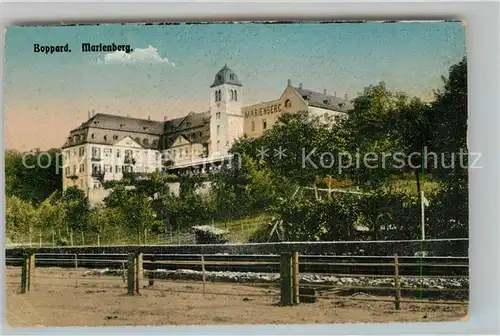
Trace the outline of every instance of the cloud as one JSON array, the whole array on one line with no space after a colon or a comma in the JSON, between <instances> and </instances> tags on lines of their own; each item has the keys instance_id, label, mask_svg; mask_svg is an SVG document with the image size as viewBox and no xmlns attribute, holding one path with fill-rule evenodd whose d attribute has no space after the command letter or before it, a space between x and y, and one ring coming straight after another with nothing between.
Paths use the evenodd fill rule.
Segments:
<instances>
[{"instance_id":1,"label":"cloud","mask_svg":"<svg viewBox=\"0 0 500 336\"><path fill-rule=\"evenodd\" d=\"M175 67L175 63L171 62L167 57L162 57L158 54L158 50L150 45L149 44L148 48L140 49L142 48L135 48L132 52L128 53L124 51L117 51L110 53L104 55L103 59L99 58L97 60L98 63L109 64L136 64L140 63L155 64L167 64Z\"/></svg>"}]
</instances>

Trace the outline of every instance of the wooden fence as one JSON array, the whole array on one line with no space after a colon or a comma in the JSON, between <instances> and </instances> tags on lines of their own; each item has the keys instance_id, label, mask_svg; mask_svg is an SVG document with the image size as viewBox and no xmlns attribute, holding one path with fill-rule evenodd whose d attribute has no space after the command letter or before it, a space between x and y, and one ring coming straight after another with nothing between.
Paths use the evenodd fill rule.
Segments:
<instances>
[{"instance_id":1,"label":"wooden fence","mask_svg":"<svg viewBox=\"0 0 500 336\"><path fill-rule=\"evenodd\" d=\"M279 267L279 283L274 283L280 288L278 293L280 304L284 306L294 305L303 302L313 302L317 299L323 299L389 302L394 304L395 309L401 309L401 303L450 304L468 305L468 300L407 300L402 298L404 292L426 291L441 292L468 292L468 288L426 288L404 287L401 283L405 277L415 277L419 275L401 274L400 269L406 266L425 265L424 258L420 258L420 263L401 263L400 259L417 258L405 256L399 258L398 255L377 257L372 256L361 257L367 259L380 258L386 262L331 262L330 259L343 256L310 256L300 255L296 252L283 252L275 256L257 255L249 256L243 261L206 260L214 259L214 255L193 255L185 256L183 260L175 260L174 256L160 255L146 255L141 252L133 252L126 254L104 254L62 255L27 252L20 258L8 258L6 263L20 265L22 270L20 280L20 294L33 290L33 280L35 276L35 264L43 261L42 266L51 266L63 262L76 268L85 263L104 263L116 265L121 270L122 280L126 284L127 294L132 296L140 293L141 290L160 290L154 286L156 282L168 282L177 281L172 279L156 277L156 272L149 272L146 277L144 270L157 270L166 265L174 265L178 264L195 266L201 269L201 283L203 287L201 294L223 294L206 292L207 276L207 267L215 268L220 267L248 267L253 266L266 267ZM331 276L345 278L391 278L395 281L393 286L381 286L369 285L363 286L348 284L337 285L320 283L308 283L301 280L301 274ZM382 290L392 292L393 299L376 297L365 299L349 297L342 298L338 295L327 295L330 290L354 290L377 291ZM360 269L368 267L393 267L392 275L384 274L368 274L364 272L337 273L317 272L326 266L334 267L339 265ZM467 268L467 275L458 275L434 274L425 277L454 278L468 278L468 258L459 258L467 261L467 264L455 262L453 257L449 257L450 262L430 263L426 266L432 266L444 270L452 268ZM239 284L259 286L264 285L274 285L268 282L252 282ZM141 281L148 281L148 286L140 287ZM186 280L186 282L192 283L196 280ZM182 258L182 254L175 257ZM270 274L274 271L270 268Z\"/></svg>"}]
</instances>

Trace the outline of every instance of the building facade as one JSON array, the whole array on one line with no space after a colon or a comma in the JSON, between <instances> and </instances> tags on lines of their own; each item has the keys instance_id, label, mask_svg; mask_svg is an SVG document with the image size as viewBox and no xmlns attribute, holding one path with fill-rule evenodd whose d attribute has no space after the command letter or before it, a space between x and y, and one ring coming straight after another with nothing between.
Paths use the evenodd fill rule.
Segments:
<instances>
[{"instance_id":1,"label":"building facade","mask_svg":"<svg viewBox=\"0 0 500 336\"><path fill-rule=\"evenodd\" d=\"M261 136L285 113L296 113L302 111L307 111L316 116L344 117L349 107L347 97L343 99L327 94L304 89L301 83L298 87L293 87L290 80L285 90L277 100L243 106L243 86L235 72L225 65L216 75L210 89L209 109L204 112L189 112L184 117L159 121L134 118L98 113L92 113L87 121L71 131L62 148L64 161L63 170L63 190L73 185L85 191L88 195L102 192L104 181L120 180L126 172L145 173L168 170L174 172L189 169L208 170L227 161L230 156L229 151L235 140L243 136L253 138Z\"/></svg>"}]
</instances>

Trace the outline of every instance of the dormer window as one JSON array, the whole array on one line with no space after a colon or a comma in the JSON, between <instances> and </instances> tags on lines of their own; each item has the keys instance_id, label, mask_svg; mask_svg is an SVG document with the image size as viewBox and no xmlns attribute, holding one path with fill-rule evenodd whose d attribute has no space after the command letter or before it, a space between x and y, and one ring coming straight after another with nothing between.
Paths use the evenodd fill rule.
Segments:
<instances>
[{"instance_id":1,"label":"dormer window","mask_svg":"<svg viewBox=\"0 0 500 336\"><path fill-rule=\"evenodd\" d=\"M120 123L120 127L124 127L126 125L122 123L121 125Z\"/></svg>"},{"instance_id":2,"label":"dormer window","mask_svg":"<svg viewBox=\"0 0 500 336\"><path fill-rule=\"evenodd\" d=\"M118 138L118 135L114 135L113 138L115 140L119 139Z\"/></svg>"},{"instance_id":3,"label":"dormer window","mask_svg":"<svg viewBox=\"0 0 500 336\"><path fill-rule=\"evenodd\" d=\"M304 95L301 97L305 100L308 100L309 98L309 96L308 95Z\"/></svg>"},{"instance_id":4,"label":"dormer window","mask_svg":"<svg viewBox=\"0 0 500 336\"><path fill-rule=\"evenodd\" d=\"M291 108L291 101L292 100L289 99L285 100L285 108Z\"/></svg>"},{"instance_id":5,"label":"dormer window","mask_svg":"<svg viewBox=\"0 0 500 336\"><path fill-rule=\"evenodd\" d=\"M233 80L235 79L234 74L230 74L230 79Z\"/></svg>"},{"instance_id":6,"label":"dormer window","mask_svg":"<svg viewBox=\"0 0 500 336\"><path fill-rule=\"evenodd\" d=\"M144 139L143 142L144 145L147 146L149 145L149 140L148 139Z\"/></svg>"},{"instance_id":7,"label":"dormer window","mask_svg":"<svg viewBox=\"0 0 500 336\"><path fill-rule=\"evenodd\" d=\"M326 99L322 102L325 103L323 104L330 105L330 100Z\"/></svg>"},{"instance_id":8,"label":"dormer window","mask_svg":"<svg viewBox=\"0 0 500 336\"><path fill-rule=\"evenodd\" d=\"M104 141L107 141L107 135L104 135Z\"/></svg>"},{"instance_id":9,"label":"dormer window","mask_svg":"<svg viewBox=\"0 0 500 336\"><path fill-rule=\"evenodd\" d=\"M144 128L143 126L143 130L148 130L148 127L145 126Z\"/></svg>"},{"instance_id":10,"label":"dormer window","mask_svg":"<svg viewBox=\"0 0 500 336\"><path fill-rule=\"evenodd\" d=\"M217 76L217 77L220 82L222 80L222 76L220 75Z\"/></svg>"}]
</instances>

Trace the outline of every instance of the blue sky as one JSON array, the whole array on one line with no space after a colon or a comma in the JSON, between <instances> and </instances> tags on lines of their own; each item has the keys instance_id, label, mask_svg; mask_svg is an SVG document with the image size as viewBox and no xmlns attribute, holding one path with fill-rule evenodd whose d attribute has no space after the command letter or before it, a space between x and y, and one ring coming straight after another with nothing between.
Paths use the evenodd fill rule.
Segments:
<instances>
[{"instance_id":1,"label":"blue sky","mask_svg":"<svg viewBox=\"0 0 500 336\"><path fill-rule=\"evenodd\" d=\"M4 100L6 104L6 147L22 149L57 147L63 143L67 133L86 119L88 110L125 114L162 120L164 116L179 117L192 110L203 111L208 108L209 88L215 74L225 63L237 73L244 86L244 103L249 104L278 98L290 77L294 85L303 82L304 87L321 91L325 89L340 96L346 93L352 98L367 85L385 81L389 88L430 99L432 90L441 87L441 75L446 75L449 67L465 55L465 29L460 23L430 22L426 23L301 24L175 25L113 25L61 27L9 27L6 34ZM81 53L81 43L129 44L139 52L130 59L106 57L104 53ZM33 52L33 43L44 45L68 44L73 52L48 55ZM17 139L18 128L37 126L35 134L25 139Z\"/></svg>"}]
</instances>

